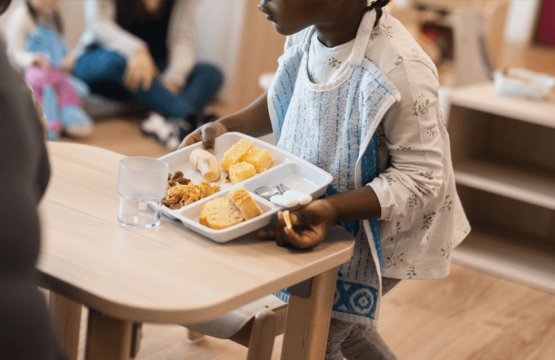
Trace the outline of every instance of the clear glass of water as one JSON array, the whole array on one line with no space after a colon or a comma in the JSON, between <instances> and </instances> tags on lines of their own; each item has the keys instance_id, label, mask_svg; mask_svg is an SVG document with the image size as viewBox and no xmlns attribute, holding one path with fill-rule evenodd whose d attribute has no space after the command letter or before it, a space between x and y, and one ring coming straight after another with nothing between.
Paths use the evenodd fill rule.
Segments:
<instances>
[{"instance_id":1,"label":"clear glass of water","mask_svg":"<svg viewBox=\"0 0 555 360\"><path fill-rule=\"evenodd\" d=\"M169 170L169 166L166 162L155 159L143 157L129 157L120 160L119 166L118 183L118 192L120 199L118 217L118 222L125 226L140 228L151 228L160 225L160 201L165 198L167 186L167 181Z\"/></svg>"}]
</instances>

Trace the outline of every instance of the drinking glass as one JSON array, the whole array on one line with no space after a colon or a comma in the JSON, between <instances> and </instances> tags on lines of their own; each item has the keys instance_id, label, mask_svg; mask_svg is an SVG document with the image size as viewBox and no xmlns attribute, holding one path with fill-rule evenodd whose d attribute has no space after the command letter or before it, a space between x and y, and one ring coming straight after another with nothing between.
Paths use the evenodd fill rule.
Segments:
<instances>
[{"instance_id":1,"label":"drinking glass","mask_svg":"<svg viewBox=\"0 0 555 360\"><path fill-rule=\"evenodd\" d=\"M118 192L120 199L118 217L118 222L125 226L140 228L151 228L160 225L160 202L165 196L167 185L167 181L169 170L169 166L166 162L155 159L143 157L129 157L120 160L119 166L118 183Z\"/></svg>"}]
</instances>

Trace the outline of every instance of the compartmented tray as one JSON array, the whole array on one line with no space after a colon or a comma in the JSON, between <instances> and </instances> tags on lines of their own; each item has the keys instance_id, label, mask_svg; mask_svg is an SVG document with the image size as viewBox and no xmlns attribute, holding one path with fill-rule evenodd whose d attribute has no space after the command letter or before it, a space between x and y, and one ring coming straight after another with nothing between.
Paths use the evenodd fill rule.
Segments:
<instances>
[{"instance_id":1,"label":"compartmented tray","mask_svg":"<svg viewBox=\"0 0 555 360\"><path fill-rule=\"evenodd\" d=\"M255 195L254 190L262 186L273 186L281 183L291 189L309 194L315 199L323 195L332 180L332 176L328 173L310 163L265 142L240 133L226 133L216 139L214 155L220 164L225 153L235 144L244 139L249 139L257 148L268 149L275 162L271 168L240 183L236 184L217 182L222 189L217 193L179 209L173 210L165 206L161 206L161 211L169 217L180 221L188 228L219 243L224 243L254 231L270 224L273 215L283 208ZM211 199L226 196L230 191L239 186L245 187L255 201L265 213L259 216L234 226L221 230L215 230L200 224L198 219L204 204ZM196 183L203 179L201 173L190 165L189 158L192 151L203 146L200 142L159 158L169 164L170 172L182 171L185 177Z\"/></svg>"}]
</instances>

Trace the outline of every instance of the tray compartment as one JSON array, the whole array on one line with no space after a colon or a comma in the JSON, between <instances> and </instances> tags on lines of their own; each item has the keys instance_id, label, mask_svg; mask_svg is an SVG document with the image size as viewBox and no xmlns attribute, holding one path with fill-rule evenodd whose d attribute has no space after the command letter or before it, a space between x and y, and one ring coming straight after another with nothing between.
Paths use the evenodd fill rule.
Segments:
<instances>
[{"instance_id":1,"label":"tray compartment","mask_svg":"<svg viewBox=\"0 0 555 360\"><path fill-rule=\"evenodd\" d=\"M274 162L273 166L267 171L270 171L281 164L287 162L288 156L280 150L269 144L254 138L249 137L245 135L237 133L227 133L217 138L214 151L214 155L220 164L223 159L225 153L234 145L243 139L247 139L253 142L256 147L269 150ZM178 170L182 171L185 177L196 183L200 180L204 180L200 172L191 166L189 162L190 155L195 149L202 148L202 144L198 143L193 145L169 154L159 159L168 163L172 173ZM260 174L254 175L259 176Z\"/></svg>"},{"instance_id":2,"label":"tray compartment","mask_svg":"<svg viewBox=\"0 0 555 360\"><path fill-rule=\"evenodd\" d=\"M315 199L323 195L332 179L331 175L315 167L309 167L300 163L288 163L274 169L273 172L264 173L252 178L246 180L243 186L250 192L252 192L259 187L264 186L274 186L281 183L290 189L309 194Z\"/></svg>"},{"instance_id":3,"label":"tray compartment","mask_svg":"<svg viewBox=\"0 0 555 360\"><path fill-rule=\"evenodd\" d=\"M257 230L271 223L273 213L274 215L281 208L269 202L253 193L249 192L253 199L263 211L263 214L237 225L221 230L212 229L200 224L198 220L204 204L211 200L208 198L203 199L182 209L174 210L174 217L183 222L185 226L200 234L210 238L218 242L225 242L232 238L236 238ZM228 193L238 186L238 185L224 191L220 191L216 197L226 197Z\"/></svg>"}]
</instances>

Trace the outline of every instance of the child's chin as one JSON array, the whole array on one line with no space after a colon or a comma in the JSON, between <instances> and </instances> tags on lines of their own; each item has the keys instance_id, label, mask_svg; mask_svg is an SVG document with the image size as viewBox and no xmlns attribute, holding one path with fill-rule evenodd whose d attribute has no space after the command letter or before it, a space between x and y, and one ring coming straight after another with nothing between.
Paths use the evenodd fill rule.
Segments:
<instances>
[{"instance_id":1,"label":"child's chin","mask_svg":"<svg viewBox=\"0 0 555 360\"><path fill-rule=\"evenodd\" d=\"M286 36L292 35L299 31L295 31L285 26L283 26L275 22L273 22L274 29L280 34Z\"/></svg>"}]
</instances>

